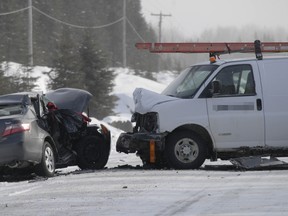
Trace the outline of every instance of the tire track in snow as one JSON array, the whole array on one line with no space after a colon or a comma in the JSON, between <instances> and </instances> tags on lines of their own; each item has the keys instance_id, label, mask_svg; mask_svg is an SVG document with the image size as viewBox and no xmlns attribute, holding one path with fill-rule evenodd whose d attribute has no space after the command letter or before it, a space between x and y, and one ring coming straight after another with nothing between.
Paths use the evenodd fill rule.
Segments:
<instances>
[{"instance_id":1,"label":"tire track in snow","mask_svg":"<svg viewBox=\"0 0 288 216\"><path fill-rule=\"evenodd\" d=\"M168 216L172 216L176 215L180 213L184 213L186 210L188 208L194 204L198 202L203 198L207 196L203 194L196 197L194 197L194 195L192 200L190 196L189 198L177 201L176 203L169 207L159 214L156 214L156 216L161 216L163 215Z\"/></svg>"},{"instance_id":2,"label":"tire track in snow","mask_svg":"<svg viewBox=\"0 0 288 216\"><path fill-rule=\"evenodd\" d=\"M23 194L39 188L41 188L41 186L37 186L29 188L28 188L24 190L20 190L12 193L9 193L8 196L15 196Z\"/></svg>"}]
</instances>

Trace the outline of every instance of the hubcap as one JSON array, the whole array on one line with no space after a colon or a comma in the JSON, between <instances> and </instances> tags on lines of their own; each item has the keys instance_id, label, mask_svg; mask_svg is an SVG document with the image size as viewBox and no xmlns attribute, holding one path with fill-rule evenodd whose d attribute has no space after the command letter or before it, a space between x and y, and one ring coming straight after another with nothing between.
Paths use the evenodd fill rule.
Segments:
<instances>
[{"instance_id":1,"label":"hubcap","mask_svg":"<svg viewBox=\"0 0 288 216\"><path fill-rule=\"evenodd\" d=\"M183 138L176 143L174 151L175 153L176 158L181 162L184 163L188 163L192 162L198 157L199 153L199 149L197 143L193 140L189 138Z\"/></svg>"},{"instance_id":2,"label":"hubcap","mask_svg":"<svg viewBox=\"0 0 288 216\"><path fill-rule=\"evenodd\" d=\"M45 152L45 163L48 171L52 173L53 172L55 168L54 165L55 167L54 159L54 155L52 149L48 147L46 147Z\"/></svg>"}]
</instances>

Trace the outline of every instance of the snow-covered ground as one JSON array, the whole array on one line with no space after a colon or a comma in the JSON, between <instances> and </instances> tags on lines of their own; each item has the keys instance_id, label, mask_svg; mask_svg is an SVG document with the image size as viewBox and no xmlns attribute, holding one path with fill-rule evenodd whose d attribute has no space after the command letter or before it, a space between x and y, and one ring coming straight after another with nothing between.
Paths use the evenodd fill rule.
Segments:
<instances>
[{"instance_id":1,"label":"snow-covered ground","mask_svg":"<svg viewBox=\"0 0 288 216\"><path fill-rule=\"evenodd\" d=\"M112 131L112 150L106 169L98 171L79 171L78 167L74 167L58 170L58 176L49 179L23 180L16 182L0 181L0 215L14 216L23 215L52 215L110 215L150 215L160 216L179 215L216 215L220 216L281 215L288 215L288 186L287 182L288 176L288 168L280 170L242 171L231 167L230 162L224 161L213 162L206 161L200 170L146 170L136 165L141 165L139 158L132 154L127 155L115 152L115 142L122 131L109 125L108 122L115 119L122 120L130 119L131 113L133 109L132 94L135 87L141 87L160 92L172 78L162 82L166 76L162 76L160 83L134 76L126 69L118 69L114 92L120 99L115 110L116 116L107 117L103 123ZM94 122L99 121L94 118Z\"/></svg>"},{"instance_id":2,"label":"snow-covered ground","mask_svg":"<svg viewBox=\"0 0 288 216\"><path fill-rule=\"evenodd\" d=\"M30 216L39 215L92 215L105 215L109 216L120 215L166 216L179 215L191 216L195 215L240 216L263 215L284 216L288 214L288 197L287 170L281 170L251 171L243 172L235 170L228 170L224 171L220 169L208 170L165 170L119 169L115 168L92 172L76 172L65 175L61 175L41 181L0 182L0 207L1 215L13 216L24 215Z\"/></svg>"}]
</instances>

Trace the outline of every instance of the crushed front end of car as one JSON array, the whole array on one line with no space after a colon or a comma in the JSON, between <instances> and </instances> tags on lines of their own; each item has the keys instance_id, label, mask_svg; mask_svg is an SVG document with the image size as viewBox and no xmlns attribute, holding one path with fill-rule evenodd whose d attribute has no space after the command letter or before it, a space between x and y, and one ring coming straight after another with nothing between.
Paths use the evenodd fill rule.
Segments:
<instances>
[{"instance_id":1,"label":"crushed front end of car","mask_svg":"<svg viewBox=\"0 0 288 216\"><path fill-rule=\"evenodd\" d=\"M120 134L116 144L116 148L117 152L130 153L136 153L140 157L144 164L156 163L156 159L161 158L156 155L163 153L164 149L165 139L166 133L157 133L157 113L153 112L144 114L136 113L133 114L131 121L137 125L133 128L133 132L124 133Z\"/></svg>"},{"instance_id":2,"label":"crushed front end of car","mask_svg":"<svg viewBox=\"0 0 288 216\"><path fill-rule=\"evenodd\" d=\"M45 96L48 100L54 104L48 115L49 127L50 125L49 131L53 138L56 144L59 157L57 167L65 167L69 165L77 165L82 169L103 169L107 163L110 154L111 142L111 137L110 132L103 124L91 124L89 116L84 114L83 111L88 110L88 104L92 96L89 92L81 89L69 88L61 88L47 93Z\"/></svg>"}]
</instances>

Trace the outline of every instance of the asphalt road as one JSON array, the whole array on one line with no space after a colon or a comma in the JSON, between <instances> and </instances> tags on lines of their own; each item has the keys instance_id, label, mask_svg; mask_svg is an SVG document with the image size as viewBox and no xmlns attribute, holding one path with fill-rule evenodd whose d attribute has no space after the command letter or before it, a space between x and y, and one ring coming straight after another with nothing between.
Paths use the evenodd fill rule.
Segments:
<instances>
[{"instance_id":1,"label":"asphalt road","mask_svg":"<svg viewBox=\"0 0 288 216\"><path fill-rule=\"evenodd\" d=\"M144 169L138 166L125 166L125 159L122 166L114 166L110 163L107 169L98 171L81 171L76 167L72 167L58 171L56 176L48 179L30 175L14 178L6 178L0 182L0 215L30 215L110 215L153 215L157 216L182 215L242 215L288 215L288 168L270 170L242 171L232 166L220 164L208 165L198 170L154 170Z\"/></svg>"}]
</instances>

